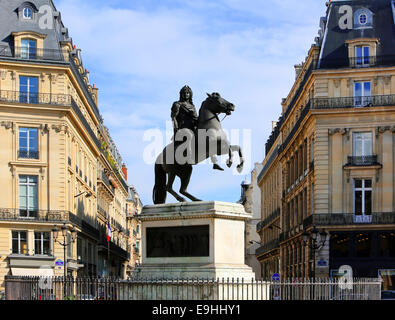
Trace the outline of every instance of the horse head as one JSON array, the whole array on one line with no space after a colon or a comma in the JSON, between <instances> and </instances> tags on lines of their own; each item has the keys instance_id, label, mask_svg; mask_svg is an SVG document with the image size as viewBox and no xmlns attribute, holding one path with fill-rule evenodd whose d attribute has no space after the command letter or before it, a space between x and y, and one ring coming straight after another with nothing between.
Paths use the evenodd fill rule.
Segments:
<instances>
[{"instance_id":1,"label":"horse head","mask_svg":"<svg viewBox=\"0 0 395 320\"><path fill-rule=\"evenodd\" d=\"M207 93L208 98L206 100L206 107L215 114L225 113L227 115L231 115L231 113L235 110L235 106L233 104L221 97L219 93L213 92L215 93L209 94Z\"/></svg>"}]
</instances>

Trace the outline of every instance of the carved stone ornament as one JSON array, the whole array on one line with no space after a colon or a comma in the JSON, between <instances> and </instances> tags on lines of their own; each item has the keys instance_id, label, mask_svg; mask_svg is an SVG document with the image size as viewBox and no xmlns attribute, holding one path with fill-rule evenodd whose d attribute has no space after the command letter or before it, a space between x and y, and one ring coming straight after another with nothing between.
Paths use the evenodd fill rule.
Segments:
<instances>
[{"instance_id":1,"label":"carved stone ornament","mask_svg":"<svg viewBox=\"0 0 395 320\"><path fill-rule=\"evenodd\" d=\"M49 132L49 128L48 124L41 124L40 127L41 135L43 135Z\"/></svg>"},{"instance_id":2,"label":"carved stone ornament","mask_svg":"<svg viewBox=\"0 0 395 320\"><path fill-rule=\"evenodd\" d=\"M54 130L55 130L56 133L63 132L67 133L68 129L68 126L64 124L55 125L55 124L50 127Z\"/></svg>"},{"instance_id":3,"label":"carved stone ornament","mask_svg":"<svg viewBox=\"0 0 395 320\"><path fill-rule=\"evenodd\" d=\"M335 129L328 129L328 133L330 136L335 134L338 133L342 134L343 135L345 134L347 129L337 128L333 128Z\"/></svg>"},{"instance_id":4,"label":"carved stone ornament","mask_svg":"<svg viewBox=\"0 0 395 320\"><path fill-rule=\"evenodd\" d=\"M4 126L6 130L13 128L13 122L11 121L2 121L1 124L1 126Z\"/></svg>"},{"instance_id":5,"label":"carved stone ornament","mask_svg":"<svg viewBox=\"0 0 395 320\"><path fill-rule=\"evenodd\" d=\"M7 70L0 70L0 78L3 80L5 80L7 75Z\"/></svg>"}]
</instances>

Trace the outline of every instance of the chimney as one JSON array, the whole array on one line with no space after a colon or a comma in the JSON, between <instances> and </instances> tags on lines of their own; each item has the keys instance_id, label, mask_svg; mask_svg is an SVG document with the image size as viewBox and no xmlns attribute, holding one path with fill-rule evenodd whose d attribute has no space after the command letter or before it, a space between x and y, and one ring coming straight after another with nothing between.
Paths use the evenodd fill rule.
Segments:
<instances>
[{"instance_id":1,"label":"chimney","mask_svg":"<svg viewBox=\"0 0 395 320\"><path fill-rule=\"evenodd\" d=\"M297 79L299 75L303 68L303 63L293 66L295 67L295 79Z\"/></svg>"},{"instance_id":2,"label":"chimney","mask_svg":"<svg viewBox=\"0 0 395 320\"><path fill-rule=\"evenodd\" d=\"M127 180L127 168L125 164L123 164L122 167L122 171L124 175L126 182Z\"/></svg>"},{"instance_id":3,"label":"chimney","mask_svg":"<svg viewBox=\"0 0 395 320\"><path fill-rule=\"evenodd\" d=\"M94 102L96 103L97 106L98 104L98 93L99 89L95 87L95 84L93 84L92 90Z\"/></svg>"}]
</instances>

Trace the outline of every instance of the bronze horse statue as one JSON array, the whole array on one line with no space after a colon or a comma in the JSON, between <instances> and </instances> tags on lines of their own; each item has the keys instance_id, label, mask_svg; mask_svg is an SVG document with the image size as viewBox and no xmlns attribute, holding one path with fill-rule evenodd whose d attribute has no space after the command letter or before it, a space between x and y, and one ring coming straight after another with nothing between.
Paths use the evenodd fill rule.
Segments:
<instances>
[{"instance_id":1,"label":"bronze horse statue","mask_svg":"<svg viewBox=\"0 0 395 320\"><path fill-rule=\"evenodd\" d=\"M155 184L153 190L153 200L154 204L164 204L166 201L167 191L171 194L180 202L186 202L185 198L176 193L172 188L176 175L180 178L181 182L180 193L186 197L193 201L201 201L186 191L189 184L192 172L192 166L201 162L212 156L219 155L230 154L226 164L230 168L233 163L233 152L238 152L240 160L240 164L236 167L239 173L243 170L244 160L240 146L236 145L231 145L227 138L226 134L222 129L218 115L222 113L229 115L235 110L234 105L223 98L218 93L208 94L207 99L203 102L199 112L197 131L196 131L193 139L182 144L176 142L179 140L175 137L172 143L166 146L155 162ZM180 161L181 150L188 143L192 144L186 150L192 150L191 154Z\"/></svg>"}]
</instances>

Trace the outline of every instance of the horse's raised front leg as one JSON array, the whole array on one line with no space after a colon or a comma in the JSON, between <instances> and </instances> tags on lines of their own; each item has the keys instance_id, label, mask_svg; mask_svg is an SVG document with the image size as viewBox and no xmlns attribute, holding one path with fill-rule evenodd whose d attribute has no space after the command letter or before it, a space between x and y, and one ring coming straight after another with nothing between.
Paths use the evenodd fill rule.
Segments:
<instances>
[{"instance_id":1,"label":"horse's raised front leg","mask_svg":"<svg viewBox=\"0 0 395 320\"><path fill-rule=\"evenodd\" d=\"M186 200L175 192L172 188L175 178L176 177L174 173L172 172L168 174L168 180L167 187L167 191L177 199L177 201L182 202L186 202Z\"/></svg>"},{"instance_id":2,"label":"horse's raised front leg","mask_svg":"<svg viewBox=\"0 0 395 320\"><path fill-rule=\"evenodd\" d=\"M231 167L233 163L233 152L231 147L229 147L229 157L226 163L229 168L231 168Z\"/></svg>"},{"instance_id":3,"label":"horse's raised front leg","mask_svg":"<svg viewBox=\"0 0 395 320\"><path fill-rule=\"evenodd\" d=\"M241 147L237 145L232 145L231 147L230 145L230 150L232 150L232 152L237 151L239 155L240 160L240 164L237 166L237 170L240 174L243 170L244 164L244 160L242 152Z\"/></svg>"},{"instance_id":4,"label":"horse's raised front leg","mask_svg":"<svg viewBox=\"0 0 395 320\"><path fill-rule=\"evenodd\" d=\"M187 197L188 198L193 201L203 201L199 199L198 199L192 195L187 192L187 188L189 184L191 175L192 173L192 166L189 166L180 176L181 182L180 193Z\"/></svg>"}]
</instances>

